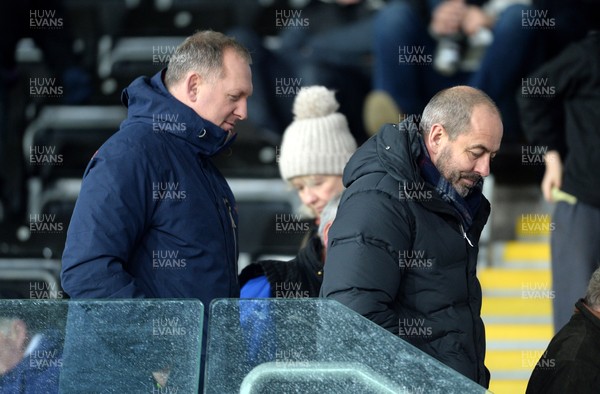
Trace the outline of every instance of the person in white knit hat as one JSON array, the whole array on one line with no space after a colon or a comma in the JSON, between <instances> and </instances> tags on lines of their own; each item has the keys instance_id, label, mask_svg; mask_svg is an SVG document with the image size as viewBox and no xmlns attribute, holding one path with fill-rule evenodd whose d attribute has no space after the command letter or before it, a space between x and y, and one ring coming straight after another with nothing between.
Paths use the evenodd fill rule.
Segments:
<instances>
[{"instance_id":1,"label":"person in white knit hat","mask_svg":"<svg viewBox=\"0 0 600 394\"><path fill-rule=\"evenodd\" d=\"M279 166L282 178L287 181L297 189L301 200L312 212L320 225L308 233L295 259L286 262L270 260L260 261L251 264L244 268L240 275L241 298L284 297L318 297L322 281L328 230L336 214L341 192L343 191L342 176L345 165L356 149L356 143L349 129L345 116L337 112L339 105L334 96L334 92L322 86L303 87L296 97L293 108L294 119L284 132L279 158ZM291 294L281 289L297 289Z\"/></svg>"},{"instance_id":2,"label":"person in white knit hat","mask_svg":"<svg viewBox=\"0 0 600 394\"><path fill-rule=\"evenodd\" d=\"M345 165L357 147L356 143L349 129L346 117L338 111L339 105L335 98L334 92L322 86L303 87L297 95L293 107L294 120L285 130L279 155L279 167L282 178L287 181L298 191L300 199L312 212L317 219L330 198L343 191L342 176Z\"/></svg>"}]
</instances>

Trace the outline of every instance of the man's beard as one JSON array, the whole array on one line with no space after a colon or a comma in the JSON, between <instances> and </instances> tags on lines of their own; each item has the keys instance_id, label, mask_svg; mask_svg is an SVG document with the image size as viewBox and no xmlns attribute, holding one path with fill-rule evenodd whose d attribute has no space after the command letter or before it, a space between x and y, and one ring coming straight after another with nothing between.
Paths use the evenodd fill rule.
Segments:
<instances>
[{"instance_id":1,"label":"man's beard","mask_svg":"<svg viewBox=\"0 0 600 394\"><path fill-rule=\"evenodd\" d=\"M453 159L450 148L446 146L442 149L435 165L442 176L451 184L461 197L466 197L471 191L472 187L476 185L482 177L474 172L462 172L452 169L451 166ZM472 181L474 185L467 185L460 182L463 179L467 179Z\"/></svg>"}]
</instances>

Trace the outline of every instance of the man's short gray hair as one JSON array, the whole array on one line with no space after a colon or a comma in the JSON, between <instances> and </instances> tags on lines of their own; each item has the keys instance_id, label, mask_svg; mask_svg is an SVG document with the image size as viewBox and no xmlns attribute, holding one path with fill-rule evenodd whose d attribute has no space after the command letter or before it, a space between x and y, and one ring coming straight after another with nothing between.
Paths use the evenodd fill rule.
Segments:
<instances>
[{"instance_id":1,"label":"man's short gray hair","mask_svg":"<svg viewBox=\"0 0 600 394\"><path fill-rule=\"evenodd\" d=\"M501 117L500 112L491 98L485 93L478 89L466 86L457 86L439 91L429 102L426 106L421 116L420 127L422 133L425 137L430 131L432 126L437 123L443 125L449 136L450 140L455 140L460 134L470 131L471 114L474 108L479 105L485 105Z\"/></svg>"},{"instance_id":2,"label":"man's short gray hair","mask_svg":"<svg viewBox=\"0 0 600 394\"><path fill-rule=\"evenodd\" d=\"M169 88L181 81L189 71L193 71L197 72L204 78L210 81L214 81L218 77L223 77L223 54L226 49L232 49L249 64L252 64L251 56L247 49L233 38L218 32L208 30L198 32L188 38L177 47L170 59L165 75L165 85Z\"/></svg>"},{"instance_id":3,"label":"man's short gray hair","mask_svg":"<svg viewBox=\"0 0 600 394\"><path fill-rule=\"evenodd\" d=\"M589 282L585 298L585 303L590 307L596 309L600 309L600 267L594 271Z\"/></svg>"}]
</instances>

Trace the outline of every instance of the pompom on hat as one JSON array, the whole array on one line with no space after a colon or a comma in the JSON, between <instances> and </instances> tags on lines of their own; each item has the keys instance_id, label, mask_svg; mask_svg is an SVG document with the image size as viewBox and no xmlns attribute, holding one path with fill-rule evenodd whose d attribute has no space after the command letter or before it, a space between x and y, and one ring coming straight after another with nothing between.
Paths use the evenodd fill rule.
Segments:
<instances>
[{"instance_id":1,"label":"pompom on hat","mask_svg":"<svg viewBox=\"0 0 600 394\"><path fill-rule=\"evenodd\" d=\"M346 117L342 114L337 112L339 105L335 98L334 92L322 86L303 87L296 96L293 107L294 120L286 129L283 136L279 157L279 167L282 178L286 181L298 176L317 175L342 175L344 167L356 149L357 145L349 129Z\"/></svg>"}]
</instances>

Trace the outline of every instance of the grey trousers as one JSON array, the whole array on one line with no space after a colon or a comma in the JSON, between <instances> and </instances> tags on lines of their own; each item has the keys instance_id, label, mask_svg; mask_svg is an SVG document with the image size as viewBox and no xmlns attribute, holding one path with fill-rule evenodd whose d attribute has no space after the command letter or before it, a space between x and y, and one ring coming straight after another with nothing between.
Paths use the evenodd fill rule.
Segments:
<instances>
[{"instance_id":1,"label":"grey trousers","mask_svg":"<svg viewBox=\"0 0 600 394\"><path fill-rule=\"evenodd\" d=\"M558 202L555 208L553 219L554 229L551 233L552 278L554 295L553 304L553 311L554 331L558 332L570 319L574 310L574 304L581 298L585 296L587 286L592 274L600 265L600 209L580 202L573 204Z\"/></svg>"}]
</instances>

